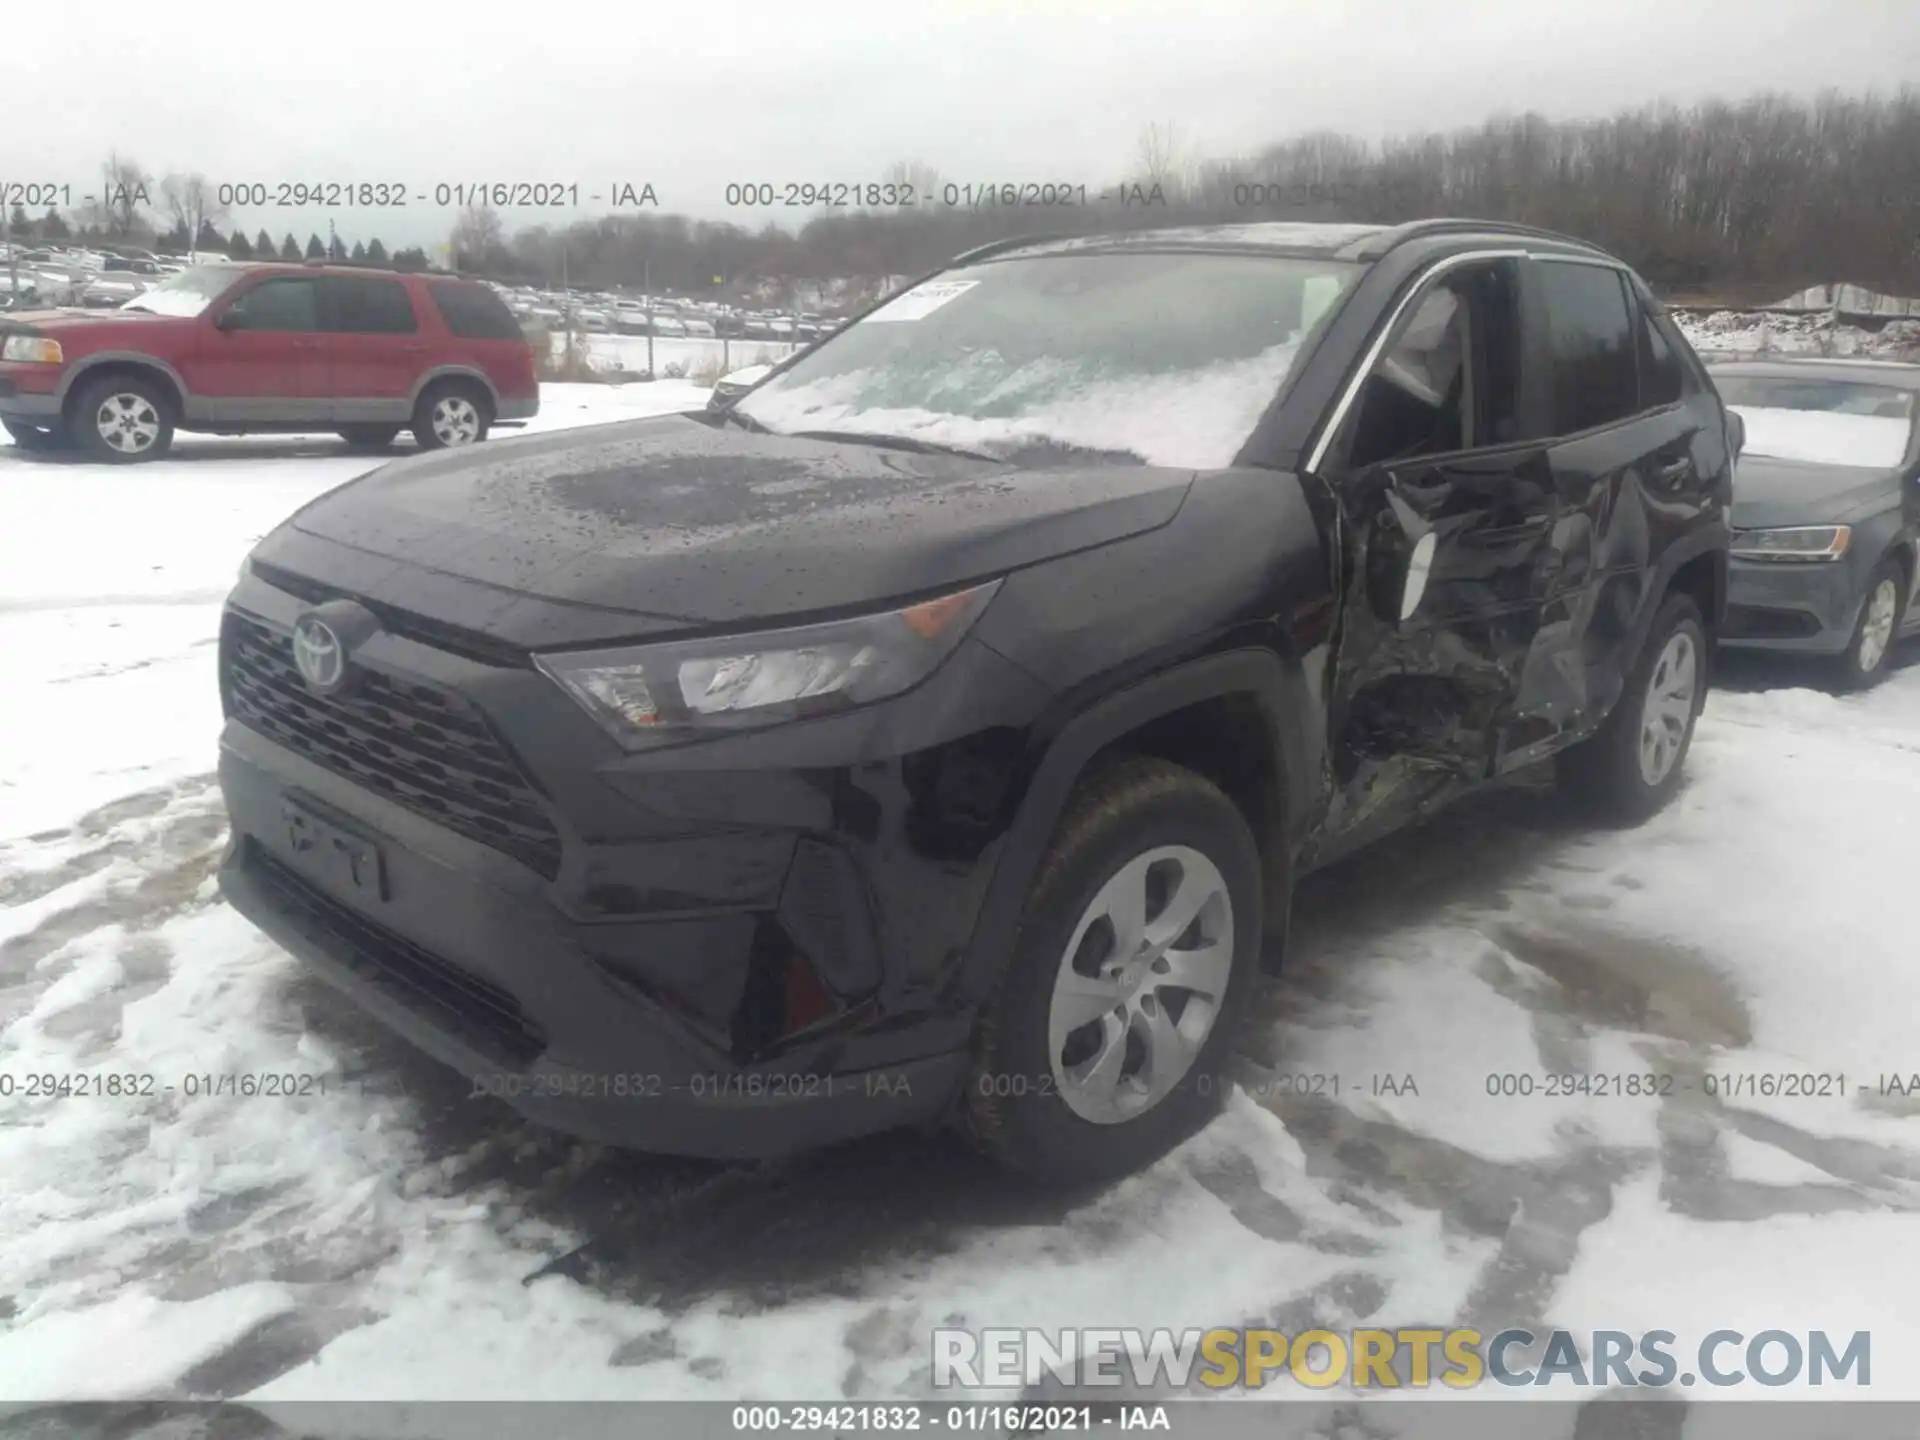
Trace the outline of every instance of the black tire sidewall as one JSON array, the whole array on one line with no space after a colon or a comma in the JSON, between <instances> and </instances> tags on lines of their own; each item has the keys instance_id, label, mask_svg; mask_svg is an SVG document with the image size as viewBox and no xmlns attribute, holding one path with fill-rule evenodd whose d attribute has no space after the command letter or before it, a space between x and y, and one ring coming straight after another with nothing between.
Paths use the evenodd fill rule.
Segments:
<instances>
[{"instance_id":1,"label":"black tire sidewall","mask_svg":"<svg viewBox=\"0 0 1920 1440\"><path fill-rule=\"evenodd\" d=\"M1262 867L1251 835L1231 801L1198 776L1164 765L1172 780L1141 787L1139 803L1119 806L1082 837L1057 873L1044 879L1031 897L965 1098L972 1129L999 1158L1032 1175L1066 1181L1091 1181L1115 1177L1141 1168L1204 1125L1217 1111L1228 1087L1226 1064L1259 967L1262 915ZM1113 1125L1097 1125L1074 1114L1056 1089L1049 1056L1048 1021L1052 991L1067 944L1087 906L1110 877L1136 855L1162 845L1187 845L1210 858L1226 880L1235 926L1233 967L1220 1014L1192 1067L1170 1096L1141 1116ZM1072 835L1071 814L1061 834Z\"/></svg>"},{"instance_id":2,"label":"black tire sidewall","mask_svg":"<svg viewBox=\"0 0 1920 1440\"><path fill-rule=\"evenodd\" d=\"M74 444L87 458L115 464L132 464L160 458L171 448L175 427L171 401L158 385L141 377L119 378L109 376L83 386L74 403L73 420L69 427ZM147 450L129 455L108 445L97 429L97 413L104 398L115 393L137 394L153 406L159 422L159 435Z\"/></svg>"},{"instance_id":3,"label":"black tire sidewall","mask_svg":"<svg viewBox=\"0 0 1920 1440\"><path fill-rule=\"evenodd\" d=\"M476 386L456 381L444 381L431 386L422 393L416 405L410 428L419 447L424 450L441 450L451 448L469 448L486 440L492 421L491 404ZM479 419L479 428L470 446L450 447L444 445L433 431L431 417L434 406L449 395L461 395L474 405Z\"/></svg>"}]
</instances>

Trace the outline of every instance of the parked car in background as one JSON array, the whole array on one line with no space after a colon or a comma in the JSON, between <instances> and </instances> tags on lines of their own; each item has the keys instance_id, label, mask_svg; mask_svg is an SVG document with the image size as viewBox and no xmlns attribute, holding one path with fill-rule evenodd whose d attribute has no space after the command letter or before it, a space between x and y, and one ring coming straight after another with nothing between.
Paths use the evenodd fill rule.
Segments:
<instances>
[{"instance_id":1,"label":"parked car in background","mask_svg":"<svg viewBox=\"0 0 1920 1440\"><path fill-rule=\"evenodd\" d=\"M1889 673L1894 642L1920 625L1916 545L1920 524L1920 364L1852 360L1794 359L1738 361L1713 366L1711 373L1722 398L1745 425L1745 444L1737 467L1729 606L1724 642L1731 646L1828 657L1838 683L1854 689L1875 685Z\"/></svg>"},{"instance_id":2,"label":"parked car in background","mask_svg":"<svg viewBox=\"0 0 1920 1440\"><path fill-rule=\"evenodd\" d=\"M1588 244L1517 227L1452 221L1397 227L1265 223L986 246L792 360L729 408L554 433L498 465L480 456L401 460L309 503L256 547L222 619L220 777L233 835L219 878L228 902L389 1025L537 1119L603 1140L712 1157L776 1153L899 1125L953 1125L1010 1166L1079 1182L1145 1165L1212 1116L1257 972L1281 956L1294 879L1497 777L1552 759L1571 795L1617 818L1649 815L1679 787L1725 594L1730 423L1685 340L1628 268Z\"/></svg>"},{"instance_id":3,"label":"parked car in background","mask_svg":"<svg viewBox=\"0 0 1920 1440\"><path fill-rule=\"evenodd\" d=\"M755 365L731 372L717 382L709 399L707 408L711 411L718 411L729 407L769 374L774 367L770 365Z\"/></svg>"},{"instance_id":4,"label":"parked car in background","mask_svg":"<svg viewBox=\"0 0 1920 1440\"><path fill-rule=\"evenodd\" d=\"M111 311L13 311L0 318L0 421L19 445L36 450L76 446L90 458L114 462L144 461L165 454L178 430L226 433L337 431L353 446L379 449L409 428L424 449L477 443L496 424L522 423L538 411L538 390L530 347L513 316L485 284L457 277L326 266L228 263L184 270Z\"/></svg>"}]
</instances>

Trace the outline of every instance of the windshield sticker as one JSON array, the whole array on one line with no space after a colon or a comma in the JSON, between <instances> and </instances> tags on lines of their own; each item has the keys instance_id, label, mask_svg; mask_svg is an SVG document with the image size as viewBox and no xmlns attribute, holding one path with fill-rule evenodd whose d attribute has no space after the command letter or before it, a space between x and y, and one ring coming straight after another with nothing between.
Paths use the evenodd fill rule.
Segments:
<instances>
[{"instance_id":1,"label":"windshield sticker","mask_svg":"<svg viewBox=\"0 0 1920 1440\"><path fill-rule=\"evenodd\" d=\"M975 280L935 281L921 285L890 302L866 317L866 323L880 322L915 321L950 302L979 283Z\"/></svg>"}]
</instances>

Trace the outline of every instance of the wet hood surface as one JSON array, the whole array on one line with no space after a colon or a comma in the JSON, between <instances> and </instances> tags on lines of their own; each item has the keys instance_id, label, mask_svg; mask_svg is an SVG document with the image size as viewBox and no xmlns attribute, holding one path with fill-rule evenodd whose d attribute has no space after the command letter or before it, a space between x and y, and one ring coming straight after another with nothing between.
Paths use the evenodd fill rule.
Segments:
<instances>
[{"instance_id":1,"label":"wet hood surface","mask_svg":"<svg viewBox=\"0 0 1920 1440\"><path fill-rule=\"evenodd\" d=\"M1736 469L1732 523L1742 529L1838 521L1877 502L1898 503L1901 486L1897 472L1863 467L1828 465L1754 455L1740 457Z\"/></svg>"},{"instance_id":2,"label":"wet hood surface","mask_svg":"<svg viewBox=\"0 0 1920 1440\"><path fill-rule=\"evenodd\" d=\"M1174 517L1193 472L1109 464L1029 469L988 461L766 435L671 415L404 459L336 490L297 514L260 553L316 580L355 584L362 594L527 646L592 642L746 623L871 604L961 584L1156 528ZM305 536L320 540L351 574L325 574Z\"/></svg>"}]
</instances>

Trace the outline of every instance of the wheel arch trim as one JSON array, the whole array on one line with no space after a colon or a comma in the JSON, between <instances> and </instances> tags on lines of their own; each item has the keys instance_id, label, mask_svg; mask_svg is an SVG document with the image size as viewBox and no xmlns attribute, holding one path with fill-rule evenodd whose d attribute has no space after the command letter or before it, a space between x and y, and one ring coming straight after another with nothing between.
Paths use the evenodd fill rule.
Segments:
<instances>
[{"instance_id":1,"label":"wheel arch trim","mask_svg":"<svg viewBox=\"0 0 1920 1440\"><path fill-rule=\"evenodd\" d=\"M1305 832L1312 795L1308 707L1314 702L1299 663L1263 647L1218 652L1177 665L1105 695L1078 712L1059 729L1033 771L1004 840L959 969L959 995L970 1005L984 1004L992 995L1014 940L1029 887L1074 790L1096 755L1150 722L1211 700L1245 696L1254 702L1273 741L1284 840L1295 851Z\"/></svg>"},{"instance_id":2,"label":"wheel arch trim","mask_svg":"<svg viewBox=\"0 0 1920 1440\"><path fill-rule=\"evenodd\" d=\"M69 400L100 370L107 367L123 367L144 371L170 388L177 413L184 414L192 394L177 371L166 361L152 355L134 351L107 350L86 355L63 377L56 393L62 414L66 415Z\"/></svg>"},{"instance_id":3,"label":"wheel arch trim","mask_svg":"<svg viewBox=\"0 0 1920 1440\"><path fill-rule=\"evenodd\" d=\"M472 381L485 392L490 408L497 415L501 399L495 385L483 371L469 365L440 365L429 370L416 380L408 397L409 415L418 407L421 396L434 385L449 380Z\"/></svg>"}]
</instances>

